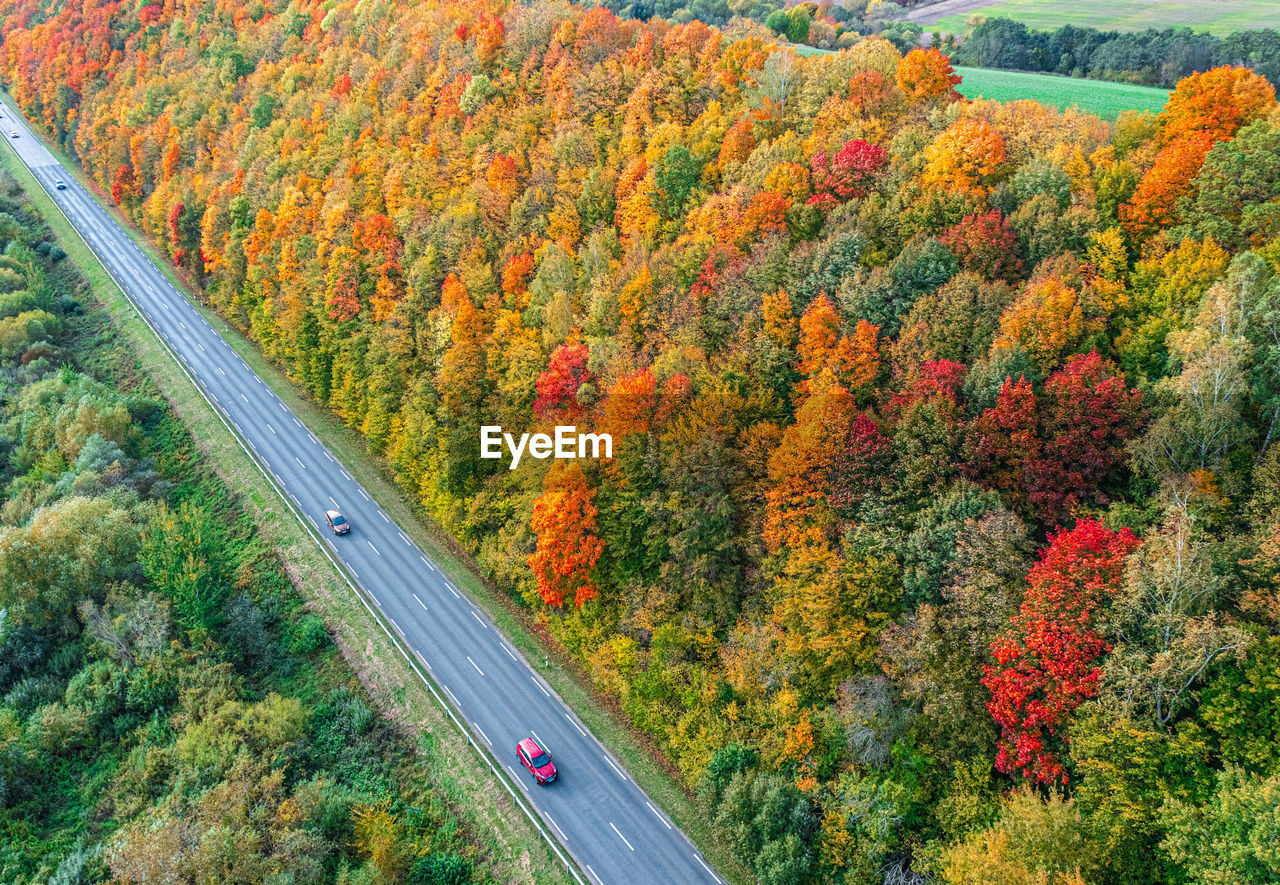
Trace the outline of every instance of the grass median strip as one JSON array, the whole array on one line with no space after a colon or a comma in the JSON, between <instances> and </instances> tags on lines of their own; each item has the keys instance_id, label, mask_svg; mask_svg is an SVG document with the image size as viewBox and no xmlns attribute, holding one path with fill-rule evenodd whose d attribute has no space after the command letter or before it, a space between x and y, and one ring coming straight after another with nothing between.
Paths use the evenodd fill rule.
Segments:
<instances>
[{"instance_id":1,"label":"grass median strip","mask_svg":"<svg viewBox=\"0 0 1280 885\"><path fill-rule=\"evenodd\" d=\"M25 166L8 150L1 150L0 163L21 184L69 256L89 282L94 294L131 346L141 368L153 379L219 475L241 498L265 541L275 547L291 578L316 612L323 616L353 670L357 673L384 714L418 743L418 764L483 846L492 869L503 881L525 883L569 883L573 881L527 819L515 808L505 789L480 763L464 737L454 728L421 679L349 588L342 577L203 398Z\"/></svg>"},{"instance_id":2,"label":"grass median strip","mask_svg":"<svg viewBox=\"0 0 1280 885\"><path fill-rule=\"evenodd\" d=\"M354 478L451 580L475 602L517 651L525 657L580 720L628 770L638 785L656 802L730 882L752 882L752 878L717 837L711 822L652 748L629 725L622 714L592 688L584 671L537 629L533 614L482 580L469 560L419 506L407 501L385 461L369 452L362 436L304 394L256 346L214 312L190 297L188 287L136 229L122 223L122 227L178 290L189 298L204 317L287 407L350 472L342 475ZM50 145L50 150L87 189L94 190L75 162ZM97 269L113 291L123 297L99 265ZM67 231L84 254L88 251L67 225ZM38 188L24 167L22 181ZM66 223L54 209L58 222ZM350 607L360 607L353 598Z\"/></svg>"}]
</instances>

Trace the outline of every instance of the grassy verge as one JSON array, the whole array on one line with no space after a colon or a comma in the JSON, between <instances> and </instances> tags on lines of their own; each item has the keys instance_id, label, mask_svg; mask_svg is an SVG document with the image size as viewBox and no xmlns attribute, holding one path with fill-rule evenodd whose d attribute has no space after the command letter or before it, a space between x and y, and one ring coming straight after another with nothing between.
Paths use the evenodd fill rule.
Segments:
<instances>
[{"instance_id":1,"label":"grassy verge","mask_svg":"<svg viewBox=\"0 0 1280 885\"><path fill-rule=\"evenodd\" d=\"M7 148L0 151L0 164L20 183L72 261L78 265L94 294L132 349L142 370L153 379L215 470L237 495L253 518L261 537L276 549L291 578L312 609L323 616L349 664L380 707L381 711L419 746L418 765L480 844L490 869L504 882L535 883L566 883L573 882L526 818L511 802L506 791L477 760L476 755L381 628L346 585L343 578L175 362L24 165Z\"/></svg>"},{"instance_id":2,"label":"grassy verge","mask_svg":"<svg viewBox=\"0 0 1280 885\"><path fill-rule=\"evenodd\" d=\"M1119 113L1126 110L1149 110L1157 112L1166 104L1169 92L1164 89L1046 74L1018 72L979 68L955 67L963 79L957 90L970 99L979 97L1002 102L1029 99L1064 110L1074 106L1107 120L1114 120Z\"/></svg>"},{"instance_id":3,"label":"grassy verge","mask_svg":"<svg viewBox=\"0 0 1280 885\"><path fill-rule=\"evenodd\" d=\"M531 612L487 584L478 574L471 562L417 505L406 500L385 461L370 454L362 437L304 394L244 336L198 302L196 306L252 368L397 523L488 616L509 641L529 660L579 718L626 767L640 787L660 806L730 882L747 883L752 879L718 838L713 826L654 748L635 732L608 699L594 691L585 673L538 627ZM397 670L380 669L373 658L352 660L353 667L379 681L383 693L400 700L402 686L422 687L420 681L397 654ZM337 610L339 599L332 600L335 609L319 609L327 621L354 613L370 623L358 640L389 642L344 584L336 596L348 600L345 613ZM50 202L48 206L74 242L66 250L83 266L90 262L127 309L125 298ZM190 289L139 232L126 225L125 229L185 295ZM316 547L237 446L237 452L270 493L271 505L311 548ZM64 167L92 192L97 190L74 161L49 145ZM173 374L182 375L131 309L128 317L141 327ZM25 168L4 151L23 186L40 190ZM192 394L215 423L216 418L192 388ZM319 594L304 584L301 591L310 598ZM327 561L319 549L314 549L313 559ZM286 562L291 560L283 545L277 543ZM509 814L524 817L508 802ZM434 726L429 731L439 736L447 733ZM32 198L48 200L42 190ZM199 439L202 432L188 424ZM467 764L474 769L474 754Z\"/></svg>"}]
</instances>

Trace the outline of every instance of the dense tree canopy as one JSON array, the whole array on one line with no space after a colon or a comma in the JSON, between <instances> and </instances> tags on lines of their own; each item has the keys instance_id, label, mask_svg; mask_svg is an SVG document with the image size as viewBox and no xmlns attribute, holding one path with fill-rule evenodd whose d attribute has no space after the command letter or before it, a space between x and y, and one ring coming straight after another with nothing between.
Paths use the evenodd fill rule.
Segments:
<instances>
[{"instance_id":1,"label":"dense tree canopy","mask_svg":"<svg viewBox=\"0 0 1280 885\"><path fill-rule=\"evenodd\" d=\"M469 552L494 583L532 611L669 760L761 882L874 881L929 872L943 881L1211 882L1218 869L1186 859L1209 843L1265 866L1266 827L1231 828L1217 808L1254 808L1274 794L1273 727L1229 703L1224 685L1269 692L1258 662L1275 634L1276 448L1280 360L1274 172L1264 159L1280 125L1271 84L1250 71L1227 67L1182 81L1163 115L1124 114L1115 124L1030 103L956 102L949 61L872 37L834 54L803 58L759 32L545 1L528 4L197 2L182 7L3 0L4 75L18 101L219 310L386 459L402 487ZM614 457L558 465L531 459L512 472L479 458L478 425L499 422L514 436L566 423L615 433ZM1192 548L1205 592L1171 591L1168 577ZM1136 614L1176 598L1166 645ZM1126 753L1150 773L1143 788L1123 778ZM831 8L796 4L812 30ZM1064 792L1049 799L1019 788L1049 784ZM36 335L43 318L27 317L15 335Z\"/></svg>"}]
</instances>

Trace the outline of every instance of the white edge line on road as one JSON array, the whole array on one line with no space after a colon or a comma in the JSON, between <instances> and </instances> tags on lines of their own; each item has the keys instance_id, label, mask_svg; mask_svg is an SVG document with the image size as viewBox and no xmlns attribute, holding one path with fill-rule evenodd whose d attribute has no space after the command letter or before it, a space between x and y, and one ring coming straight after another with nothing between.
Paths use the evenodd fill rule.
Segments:
<instances>
[{"instance_id":1,"label":"white edge line on road","mask_svg":"<svg viewBox=\"0 0 1280 885\"><path fill-rule=\"evenodd\" d=\"M550 698L551 695L543 687L537 679L531 676L531 680L546 697Z\"/></svg>"},{"instance_id":2,"label":"white edge line on road","mask_svg":"<svg viewBox=\"0 0 1280 885\"><path fill-rule=\"evenodd\" d=\"M634 848L628 840L622 834L614 824L610 820L610 826L618 836L630 850L634 852Z\"/></svg>"},{"instance_id":3,"label":"white edge line on road","mask_svg":"<svg viewBox=\"0 0 1280 885\"><path fill-rule=\"evenodd\" d=\"M694 854L695 858L698 862L712 877L717 883L721 883L722 881L706 863L702 859L697 853Z\"/></svg>"},{"instance_id":4,"label":"white edge line on road","mask_svg":"<svg viewBox=\"0 0 1280 885\"><path fill-rule=\"evenodd\" d=\"M455 588L450 584L446 581L446 585L452 594L457 598L461 598Z\"/></svg>"},{"instance_id":5,"label":"white edge line on road","mask_svg":"<svg viewBox=\"0 0 1280 885\"><path fill-rule=\"evenodd\" d=\"M646 800L646 804L648 807L668 829L672 829L672 825L666 820L652 803Z\"/></svg>"},{"instance_id":6,"label":"white edge line on road","mask_svg":"<svg viewBox=\"0 0 1280 885\"><path fill-rule=\"evenodd\" d=\"M583 737L587 737L587 734L568 713L564 713L565 717L578 731Z\"/></svg>"},{"instance_id":7,"label":"white edge line on road","mask_svg":"<svg viewBox=\"0 0 1280 885\"><path fill-rule=\"evenodd\" d=\"M518 662L518 660L506 646L503 642L499 642L499 644L502 648L513 661Z\"/></svg>"},{"instance_id":8,"label":"white edge line on road","mask_svg":"<svg viewBox=\"0 0 1280 885\"><path fill-rule=\"evenodd\" d=\"M359 491L361 495L366 501L370 501L371 500L367 494L366 494L362 488Z\"/></svg>"},{"instance_id":9,"label":"white edge line on road","mask_svg":"<svg viewBox=\"0 0 1280 885\"><path fill-rule=\"evenodd\" d=\"M543 815L550 821L562 838L568 841L568 838L563 831L552 817L544 812Z\"/></svg>"},{"instance_id":10,"label":"white edge line on road","mask_svg":"<svg viewBox=\"0 0 1280 885\"><path fill-rule=\"evenodd\" d=\"M481 727L473 719L473 725L488 746L493 747L492 743L487 736Z\"/></svg>"},{"instance_id":11,"label":"white edge line on road","mask_svg":"<svg viewBox=\"0 0 1280 885\"><path fill-rule=\"evenodd\" d=\"M602 753L602 756L621 778L625 781L628 779L622 771L613 761L608 755L607 753Z\"/></svg>"},{"instance_id":12,"label":"white edge line on road","mask_svg":"<svg viewBox=\"0 0 1280 885\"><path fill-rule=\"evenodd\" d=\"M383 520L386 523L390 524L389 520L383 512L379 511L379 515Z\"/></svg>"},{"instance_id":13,"label":"white edge line on road","mask_svg":"<svg viewBox=\"0 0 1280 885\"><path fill-rule=\"evenodd\" d=\"M461 705L456 697L449 688L442 683L442 686L446 692L453 701L455 705L460 707Z\"/></svg>"},{"instance_id":14,"label":"white edge line on road","mask_svg":"<svg viewBox=\"0 0 1280 885\"><path fill-rule=\"evenodd\" d=\"M478 616L474 610L471 610L470 613L475 620L479 623L482 629L487 629L487 626L482 619Z\"/></svg>"},{"instance_id":15,"label":"white edge line on road","mask_svg":"<svg viewBox=\"0 0 1280 885\"><path fill-rule=\"evenodd\" d=\"M587 864L586 868L590 876L603 885L603 881L597 873Z\"/></svg>"},{"instance_id":16,"label":"white edge line on road","mask_svg":"<svg viewBox=\"0 0 1280 885\"><path fill-rule=\"evenodd\" d=\"M275 489L281 500L305 529L310 530L297 507L276 476L276 482L272 482L272 477L265 468L249 451L244 444L246 439L243 434L233 431L227 415L214 406L208 395L212 391L207 391L182 363L180 357L155 326L146 320L137 303L129 296L128 291L89 242L85 235L32 169L27 165L28 170L36 181L49 197L71 227L93 254L95 258L112 279L127 301L152 332L156 339L175 361L193 386L211 407L215 415L238 442L262 475ZM512 784L504 783L503 785L531 824L535 826L564 866L577 883L582 883L582 878L565 856L560 847L546 837L544 830L538 826L538 822L533 813L525 803L521 801ZM345 582L408 662L413 666L413 659L405 648L398 643L384 622L376 616L358 587L344 574L343 578ZM453 711L445 704L436 691L434 684L418 671L419 677L459 730L465 735L466 729ZM333 554L323 543L318 546L337 569L338 562ZM349 562L343 560L350 574L360 581L359 575ZM590 875L600 882L599 877L588 864L582 863ZM427 669L432 670L420 653L414 648L414 652ZM479 753L480 761L486 763L494 771L492 762ZM441 686L453 699L456 705L461 706L446 686L441 682ZM228 341L223 337L222 342L227 348L231 349ZM89 220L97 228L97 220L90 216ZM106 211L95 201L96 208L100 211ZM18 160L26 166L25 161L19 155ZM171 282L170 289L178 292ZM136 250L138 245L130 240ZM319 536L312 537L319 542Z\"/></svg>"}]
</instances>

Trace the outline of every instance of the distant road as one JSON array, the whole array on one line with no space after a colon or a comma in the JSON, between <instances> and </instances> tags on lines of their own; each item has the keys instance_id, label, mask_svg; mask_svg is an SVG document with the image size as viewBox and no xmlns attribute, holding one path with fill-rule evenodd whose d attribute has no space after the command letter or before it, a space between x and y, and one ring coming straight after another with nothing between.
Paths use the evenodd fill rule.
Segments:
<instances>
[{"instance_id":1,"label":"distant road","mask_svg":"<svg viewBox=\"0 0 1280 885\"><path fill-rule=\"evenodd\" d=\"M942 2L915 8L909 11L906 16L907 20L923 25L931 24L948 16L974 12L986 7L994 5L995 0L942 0Z\"/></svg>"},{"instance_id":2,"label":"distant road","mask_svg":"<svg viewBox=\"0 0 1280 885\"><path fill-rule=\"evenodd\" d=\"M488 749L557 842L567 848L592 882L601 885L677 885L721 882L686 836L667 818L530 665L373 500L329 450L303 425L121 228L111 213L79 184L8 106L0 106L0 134L44 187L156 333L165 341L209 400L244 440L252 454L320 535L449 698L477 745ZM517 767L514 744L532 733L552 751L562 779L548 787L537 787L526 770ZM353 524L351 534L336 539L324 526L324 511L337 506ZM54 188L60 177L67 189Z\"/></svg>"}]
</instances>

